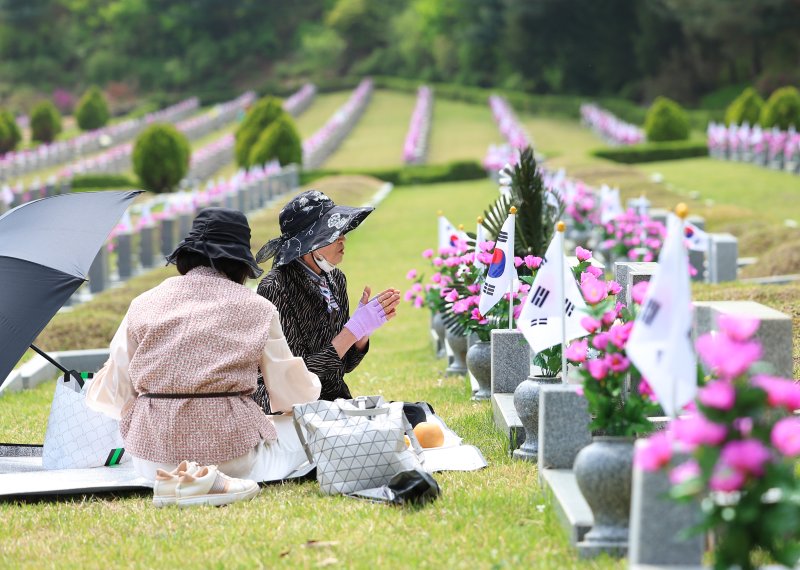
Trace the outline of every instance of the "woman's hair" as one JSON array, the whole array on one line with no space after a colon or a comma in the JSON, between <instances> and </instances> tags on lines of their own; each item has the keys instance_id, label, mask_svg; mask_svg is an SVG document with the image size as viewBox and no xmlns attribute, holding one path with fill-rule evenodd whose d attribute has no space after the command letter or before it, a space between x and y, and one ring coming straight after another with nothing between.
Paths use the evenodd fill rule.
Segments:
<instances>
[{"instance_id":1,"label":"woman's hair","mask_svg":"<svg viewBox=\"0 0 800 570\"><path fill-rule=\"evenodd\" d=\"M224 274L231 280L243 285L250 274L250 267L244 262L226 258L215 258L213 268ZM186 250L182 250L177 253L176 260L177 269L181 275L184 275L192 269L201 266L212 267L210 259L205 255L191 251Z\"/></svg>"}]
</instances>

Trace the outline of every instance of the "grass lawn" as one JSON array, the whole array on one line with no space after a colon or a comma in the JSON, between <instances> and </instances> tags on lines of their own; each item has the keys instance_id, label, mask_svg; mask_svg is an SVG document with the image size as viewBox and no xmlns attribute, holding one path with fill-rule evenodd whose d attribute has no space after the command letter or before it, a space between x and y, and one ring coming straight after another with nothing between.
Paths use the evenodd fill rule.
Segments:
<instances>
[{"instance_id":1,"label":"grass lawn","mask_svg":"<svg viewBox=\"0 0 800 570\"><path fill-rule=\"evenodd\" d=\"M346 103L352 93L351 90L331 93L317 94L309 108L299 117L294 120L302 139L306 139L312 135L323 126L340 107Z\"/></svg>"},{"instance_id":2,"label":"grass lawn","mask_svg":"<svg viewBox=\"0 0 800 570\"><path fill-rule=\"evenodd\" d=\"M0 567L12 568L125 566L130 567L208 567L457 568L624 568L626 563L603 558L587 562L578 560L539 487L534 466L509 460L503 436L494 429L488 402L470 402L464 377L443 377L444 361L434 359L429 337L427 312L403 306L397 318L375 334L369 355L348 381L356 394L382 394L389 399L426 400L467 442L479 446L491 465L481 472L436 474L443 491L441 499L422 509L399 509L338 497L322 497L315 482L269 486L254 501L221 509L205 508L182 510L152 508L149 496L78 498L60 503L0 504L0 517L6 539L0 542ZM347 255L342 267L348 275L351 299L368 283L376 290L389 286L405 288L404 276L409 267L424 268L420 251L436 242L436 211L441 208L452 221L471 220L496 194L492 183L482 181L397 189L347 241ZM53 384L32 391L0 398L0 440L39 441L42 435ZM55 317L64 323L78 316L87 333L95 322L121 319L128 297L174 269L166 268L138 280L126 294L122 289L99 296L85 307ZM367 185L354 180L338 188L332 180L325 189L341 203L362 204ZM255 246L275 234L275 209L253 218ZM79 339L83 331L71 330L72 338Z\"/></svg>"},{"instance_id":3,"label":"grass lawn","mask_svg":"<svg viewBox=\"0 0 800 570\"><path fill-rule=\"evenodd\" d=\"M437 98L434 91L433 122L429 144L428 164L439 164L457 160L475 160L482 162L490 144L498 144L505 142L493 119L488 105L476 105Z\"/></svg>"},{"instance_id":4,"label":"grass lawn","mask_svg":"<svg viewBox=\"0 0 800 570\"><path fill-rule=\"evenodd\" d=\"M372 168L370 169L400 167L403 163L403 147L410 120L416 100L415 94L404 93L382 90L376 90L368 107L358 123L341 145L325 163L323 168L339 169Z\"/></svg>"}]
</instances>

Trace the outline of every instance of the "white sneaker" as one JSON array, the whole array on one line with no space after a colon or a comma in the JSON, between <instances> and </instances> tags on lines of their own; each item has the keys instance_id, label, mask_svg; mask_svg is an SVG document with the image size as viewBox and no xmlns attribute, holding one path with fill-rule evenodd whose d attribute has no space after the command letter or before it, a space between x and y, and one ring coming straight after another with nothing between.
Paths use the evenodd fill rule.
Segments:
<instances>
[{"instance_id":1,"label":"white sneaker","mask_svg":"<svg viewBox=\"0 0 800 570\"><path fill-rule=\"evenodd\" d=\"M177 506L182 507L201 505L221 506L240 501L250 500L260 492L260 488L256 482L251 480L232 478L219 471L216 466L205 466L193 474L185 473L180 476L176 491Z\"/></svg>"},{"instance_id":2,"label":"white sneaker","mask_svg":"<svg viewBox=\"0 0 800 570\"><path fill-rule=\"evenodd\" d=\"M176 504L176 489L178 485L180 476L186 473L193 474L200 470L201 466L194 462L190 462L183 460L173 471L169 472L162 469L157 469L154 487L153 505L157 507L162 507Z\"/></svg>"}]
</instances>

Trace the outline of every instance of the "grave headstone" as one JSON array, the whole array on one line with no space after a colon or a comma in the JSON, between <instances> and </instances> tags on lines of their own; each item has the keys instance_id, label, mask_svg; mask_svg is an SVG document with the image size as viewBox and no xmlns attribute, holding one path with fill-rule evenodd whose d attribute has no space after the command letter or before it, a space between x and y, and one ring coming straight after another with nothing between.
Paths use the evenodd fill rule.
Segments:
<instances>
[{"instance_id":1,"label":"grave headstone","mask_svg":"<svg viewBox=\"0 0 800 570\"><path fill-rule=\"evenodd\" d=\"M187 236L191 230L193 220L194 216L190 213L182 213L177 216L178 235L179 239L183 239L183 237Z\"/></svg>"},{"instance_id":2,"label":"grave headstone","mask_svg":"<svg viewBox=\"0 0 800 570\"><path fill-rule=\"evenodd\" d=\"M724 234L710 234L710 239L709 258L708 262L709 268L709 283L718 283L736 280L738 271L738 241L736 237L730 234L722 233Z\"/></svg>"},{"instance_id":3,"label":"grave headstone","mask_svg":"<svg viewBox=\"0 0 800 570\"><path fill-rule=\"evenodd\" d=\"M701 533L687 538L682 534L687 530L701 521L701 511L698 502L679 503L669 498L668 493L671 487L667 470L652 472L643 471L634 464L633 472L628 556L630 565L700 566L704 551L704 539ZM673 466L685 460L687 456L679 456ZM645 443L641 440L636 442L637 448Z\"/></svg>"},{"instance_id":4,"label":"grave headstone","mask_svg":"<svg viewBox=\"0 0 800 570\"><path fill-rule=\"evenodd\" d=\"M174 250L175 246L176 220L173 218L162 218L160 225L160 243L162 255L167 256Z\"/></svg>"},{"instance_id":5,"label":"grave headstone","mask_svg":"<svg viewBox=\"0 0 800 570\"><path fill-rule=\"evenodd\" d=\"M125 280L131 277L134 273L133 248L133 235L129 232L117 234L116 239L117 267L118 280Z\"/></svg>"},{"instance_id":6,"label":"grave headstone","mask_svg":"<svg viewBox=\"0 0 800 570\"><path fill-rule=\"evenodd\" d=\"M630 289L636 284L641 281L649 281L657 265L657 262L615 262L614 267L615 279L622 289L616 298L627 304L631 303L630 293ZM628 275L633 272L632 276Z\"/></svg>"},{"instance_id":7,"label":"grave headstone","mask_svg":"<svg viewBox=\"0 0 800 570\"><path fill-rule=\"evenodd\" d=\"M494 329L491 333L491 393L513 393L519 383L528 378L530 371L530 348L522 333L516 330Z\"/></svg>"},{"instance_id":8,"label":"grave headstone","mask_svg":"<svg viewBox=\"0 0 800 570\"><path fill-rule=\"evenodd\" d=\"M155 231L154 227L149 225L141 228L139 232L140 239L139 246L139 261L142 268L147 269L154 267L154 235Z\"/></svg>"},{"instance_id":9,"label":"grave headstone","mask_svg":"<svg viewBox=\"0 0 800 570\"><path fill-rule=\"evenodd\" d=\"M90 293L98 293L106 289L108 284L108 247L104 244L101 248L90 267L88 277L88 285Z\"/></svg>"},{"instance_id":10,"label":"grave headstone","mask_svg":"<svg viewBox=\"0 0 800 570\"><path fill-rule=\"evenodd\" d=\"M542 385L539 396L539 446L538 465L540 475L544 469L570 470L579 451L591 443L590 418L585 397L580 393L578 386L567 384Z\"/></svg>"}]
</instances>

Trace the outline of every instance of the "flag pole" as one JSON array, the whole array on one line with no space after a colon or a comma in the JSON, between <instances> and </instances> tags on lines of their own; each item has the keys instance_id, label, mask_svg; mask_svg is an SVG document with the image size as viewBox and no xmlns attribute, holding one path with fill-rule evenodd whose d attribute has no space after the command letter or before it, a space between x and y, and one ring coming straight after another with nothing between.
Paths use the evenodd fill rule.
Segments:
<instances>
[{"instance_id":1,"label":"flag pole","mask_svg":"<svg viewBox=\"0 0 800 570\"><path fill-rule=\"evenodd\" d=\"M561 339L562 383L567 384L567 378L566 340L565 285L564 275L565 271L564 262L565 258L564 251L564 239L565 223L559 220L556 225L556 232L558 241L559 253L558 257L559 285L559 297L561 316Z\"/></svg>"},{"instance_id":2,"label":"flag pole","mask_svg":"<svg viewBox=\"0 0 800 570\"><path fill-rule=\"evenodd\" d=\"M685 247L684 240L686 219L688 215L688 206L684 203L678 203L675 208L675 213L680 220L680 224L681 247ZM672 398L672 410L675 418L678 417L676 388L677 388L676 384L674 381L671 392Z\"/></svg>"},{"instance_id":3,"label":"flag pole","mask_svg":"<svg viewBox=\"0 0 800 570\"><path fill-rule=\"evenodd\" d=\"M512 278L509 282L509 330L513 330L513 293L514 283ZM511 247L509 253L511 266L514 267L514 247ZM516 216L517 208L513 206L509 210L509 215ZM507 258L506 262L508 265L509 261ZM512 242L512 246L514 245Z\"/></svg>"}]
</instances>

